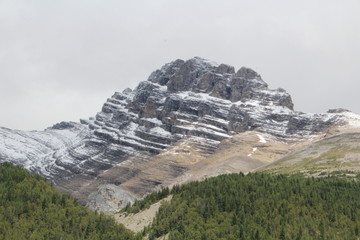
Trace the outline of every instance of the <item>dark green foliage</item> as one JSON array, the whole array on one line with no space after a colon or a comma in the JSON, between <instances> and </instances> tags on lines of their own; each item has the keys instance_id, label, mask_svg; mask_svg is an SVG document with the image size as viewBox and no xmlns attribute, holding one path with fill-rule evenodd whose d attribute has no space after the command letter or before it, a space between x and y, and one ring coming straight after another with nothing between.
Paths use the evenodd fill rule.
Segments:
<instances>
[{"instance_id":1,"label":"dark green foliage","mask_svg":"<svg viewBox=\"0 0 360 240\"><path fill-rule=\"evenodd\" d=\"M41 177L37 175L31 175L24 169L8 163L0 164L0 239L12 239L16 240L23 239L46 240L57 239L61 240L82 239L134 239L133 233L126 229L121 225L116 224L112 218L94 213L86 208L77 204L68 196L61 194L55 190Z\"/></svg>"},{"instance_id":2,"label":"dark green foliage","mask_svg":"<svg viewBox=\"0 0 360 240\"><path fill-rule=\"evenodd\" d=\"M181 186L176 186L171 192L173 198L170 203L165 203L160 209L150 231L150 238L155 238L169 233L169 239L197 239L201 240L222 239L358 239L360 222L360 183L333 178L312 178L288 177L281 175L274 176L265 174L250 174L246 176L242 174L232 174L209 179L202 182L195 182Z\"/></svg>"},{"instance_id":3,"label":"dark green foliage","mask_svg":"<svg viewBox=\"0 0 360 240\"><path fill-rule=\"evenodd\" d=\"M30 174L24 169L8 164L0 164L0 239L111 239L142 239L142 235L149 233L149 240L168 234L168 240L186 240L197 239L201 240L242 239L294 239L298 240L315 239L360 239L360 183L356 181L347 181L331 177L327 178L303 178L294 176L288 177L283 175L251 174L247 175L239 174L225 175L208 179L202 182L195 182L181 186L175 186L171 191L167 189L148 195L143 201L137 201L135 205L126 207L128 211L136 212L169 195L173 195L172 201L164 203L160 209L152 225L136 236L121 225L117 225L112 218L94 213L84 207L78 205L71 198L56 191L40 176Z\"/></svg>"}]
</instances>

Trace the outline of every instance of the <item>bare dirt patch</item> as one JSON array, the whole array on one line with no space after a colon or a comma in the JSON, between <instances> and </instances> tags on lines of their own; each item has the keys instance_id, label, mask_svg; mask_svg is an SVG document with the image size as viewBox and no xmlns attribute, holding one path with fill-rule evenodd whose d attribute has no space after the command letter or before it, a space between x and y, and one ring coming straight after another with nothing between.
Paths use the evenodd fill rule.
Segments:
<instances>
[{"instance_id":1,"label":"bare dirt patch","mask_svg":"<svg viewBox=\"0 0 360 240\"><path fill-rule=\"evenodd\" d=\"M158 210L163 202L167 202L171 201L172 197L172 195L169 196L163 199L158 202L151 205L150 208L144 210L138 213L134 214L127 214L125 213L115 214L114 217L117 222L122 224L127 228L135 232L139 232L143 230L144 228L145 227L150 225L155 217Z\"/></svg>"}]
</instances>

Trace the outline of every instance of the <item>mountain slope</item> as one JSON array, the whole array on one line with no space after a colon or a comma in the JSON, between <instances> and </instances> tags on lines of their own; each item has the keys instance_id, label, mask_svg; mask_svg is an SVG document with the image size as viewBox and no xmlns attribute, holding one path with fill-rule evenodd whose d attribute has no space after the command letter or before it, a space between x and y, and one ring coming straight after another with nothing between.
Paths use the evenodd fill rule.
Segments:
<instances>
[{"instance_id":1,"label":"mountain slope","mask_svg":"<svg viewBox=\"0 0 360 240\"><path fill-rule=\"evenodd\" d=\"M6 240L15 239L116 239L135 239L133 233L126 229L121 225L116 224L114 220L109 217L101 216L78 204L68 196L61 194L53 188L41 177L37 175L31 175L25 169L8 164L0 164L0 239Z\"/></svg>"},{"instance_id":2,"label":"mountain slope","mask_svg":"<svg viewBox=\"0 0 360 240\"><path fill-rule=\"evenodd\" d=\"M334 175L348 177L356 177L360 172L360 132L354 132L350 133L344 133L321 140L291 153L269 165L261 168L258 170L273 173L294 174L301 174L307 176L311 176L322 177L330 175Z\"/></svg>"},{"instance_id":3,"label":"mountain slope","mask_svg":"<svg viewBox=\"0 0 360 240\"><path fill-rule=\"evenodd\" d=\"M87 127L77 123L67 123L63 122L55 125L51 128L44 131L29 131L31 132L7 129L0 127L0 162L10 160L34 172L40 173L50 178L55 173L51 166L58 164L60 170L65 170L58 161L56 162L60 156L70 148L79 144L86 137L90 135L90 132ZM72 161L72 157L70 155L67 161Z\"/></svg>"},{"instance_id":4,"label":"mountain slope","mask_svg":"<svg viewBox=\"0 0 360 240\"><path fill-rule=\"evenodd\" d=\"M129 202L161 187L228 172L250 171L280 157L303 143L324 135L327 131L335 126L348 124L349 120L345 112L337 111L321 114L307 114L294 111L291 96L282 89L271 90L256 71L244 67L235 72L234 67L224 64L219 64L196 57L187 61L179 60L169 63L152 73L147 81L141 82L135 90L126 89L121 93L116 92L103 106L102 110L93 118L75 123L61 123L42 131L27 132L0 128L0 161L10 161L47 176L61 191L71 194L82 202L102 211L113 211ZM264 137L269 140L265 143L260 142L260 147L251 146L245 142L249 140L257 144ZM267 153L273 154L271 158L266 158ZM293 147L287 147L290 143Z\"/></svg>"}]
</instances>

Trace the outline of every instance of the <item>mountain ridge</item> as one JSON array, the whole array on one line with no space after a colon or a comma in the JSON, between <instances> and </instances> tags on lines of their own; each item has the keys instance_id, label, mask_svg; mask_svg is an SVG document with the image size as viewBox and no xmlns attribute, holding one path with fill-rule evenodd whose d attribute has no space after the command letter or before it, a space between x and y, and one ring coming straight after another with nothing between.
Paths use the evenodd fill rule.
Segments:
<instances>
[{"instance_id":1,"label":"mountain ridge","mask_svg":"<svg viewBox=\"0 0 360 240\"><path fill-rule=\"evenodd\" d=\"M195 167L202 168L210 156L221 153L221 146L225 144L227 151L233 151L237 146L227 141L242 133L250 132L268 135L276 142L295 144L321 136L334 127L351 124L352 113L341 110L334 110L321 114L308 114L294 111L294 105L290 95L283 89L271 90L258 73L244 66L237 71L231 65L219 64L197 57L189 60L176 60L153 72L146 81L141 82L134 90L126 89L121 93L117 92L105 102L100 112L93 118L80 120L80 123L62 122L42 131L29 132L0 128L0 162L9 160L30 170L45 175L61 190L71 194L84 203L92 203L93 208L105 211L112 211L160 187L173 183L168 180L185 178L192 171L196 172ZM253 150L248 153L243 152L229 155L234 159L223 159L234 165L238 164L239 159L245 163L259 161L252 154ZM228 171L248 171L252 167L233 167ZM249 137L243 134L238 140L242 142ZM276 145L280 149L285 153L284 146ZM353 118L356 124L359 120L355 114Z\"/></svg>"}]
</instances>

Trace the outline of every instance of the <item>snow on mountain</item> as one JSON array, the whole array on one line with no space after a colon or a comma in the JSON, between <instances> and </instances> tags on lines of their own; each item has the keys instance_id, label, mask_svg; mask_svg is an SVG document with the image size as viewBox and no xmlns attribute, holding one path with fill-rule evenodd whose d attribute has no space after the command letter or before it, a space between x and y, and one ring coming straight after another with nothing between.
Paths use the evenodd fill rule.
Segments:
<instances>
[{"instance_id":1,"label":"snow on mountain","mask_svg":"<svg viewBox=\"0 0 360 240\"><path fill-rule=\"evenodd\" d=\"M142 162L150 161L151 157L163 152L180 140L186 139L206 155L214 152L222 141L242 132L255 130L285 140L306 138L324 133L328 129L336 125L350 124L359 127L360 117L352 113L337 111L321 114L308 114L294 111L291 96L283 89L270 90L259 74L248 68L241 68L237 71L230 65L216 63L197 57L186 61L179 60L166 64L160 69L153 72L147 80L140 83L134 90L126 89L121 93L117 92L106 101L101 110L95 117L75 123L61 123L42 131L27 132L0 128L0 162L10 161L23 166L30 170L45 175L65 191L78 194L86 198L92 190L83 190L81 185L72 184L77 181L106 181L97 179L101 173L129 161ZM130 170L120 181L126 181L136 174ZM260 143L266 143L265 137L258 135ZM105 184L114 184L110 179ZM254 148L250 156L257 150Z\"/></svg>"},{"instance_id":2,"label":"snow on mountain","mask_svg":"<svg viewBox=\"0 0 360 240\"><path fill-rule=\"evenodd\" d=\"M63 129L50 128L43 131L30 131L30 132L0 128L0 161L11 161L23 166L31 171L40 173L46 176L51 176L53 173L51 167L56 164L57 156L61 155L67 149L80 143L84 138L90 134L90 131L83 125L76 123L66 123L67 127Z\"/></svg>"}]
</instances>

